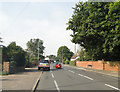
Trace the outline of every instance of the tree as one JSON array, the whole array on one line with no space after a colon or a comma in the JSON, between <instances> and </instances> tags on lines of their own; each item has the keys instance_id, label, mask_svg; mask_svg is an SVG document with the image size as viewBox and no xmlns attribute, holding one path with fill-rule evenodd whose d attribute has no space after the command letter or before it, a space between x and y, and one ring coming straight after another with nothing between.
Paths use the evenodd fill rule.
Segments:
<instances>
[{"instance_id":1,"label":"tree","mask_svg":"<svg viewBox=\"0 0 120 92\"><path fill-rule=\"evenodd\" d=\"M2 54L3 52L3 61L5 61L14 62L15 64L15 66L25 66L26 59L25 58L26 52L19 46L17 46L15 42L11 42L6 48L4 45L3 49Z\"/></svg>"},{"instance_id":2,"label":"tree","mask_svg":"<svg viewBox=\"0 0 120 92\"><path fill-rule=\"evenodd\" d=\"M66 59L70 60L73 54L74 53L70 51L67 46L62 46L58 49L57 54L57 56L60 62L61 61L62 63L62 59L64 60L68 60Z\"/></svg>"},{"instance_id":3,"label":"tree","mask_svg":"<svg viewBox=\"0 0 120 92\"><path fill-rule=\"evenodd\" d=\"M3 42L1 36L0 39L0 43L2 43Z\"/></svg>"},{"instance_id":4,"label":"tree","mask_svg":"<svg viewBox=\"0 0 120 92\"><path fill-rule=\"evenodd\" d=\"M50 55L48 56L50 60L58 61L57 60L59 59L54 55Z\"/></svg>"},{"instance_id":5,"label":"tree","mask_svg":"<svg viewBox=\"0 0 120 92\"><path fill-rule=\"evenodd\" d=\"M89 55L95 59L115 60L120 60L120 55L119 57L120 51L120 20L119 22L120 16L120 2L84 2L86 3L79 2L76 6L74 9L73 7L74 11L72 17L73 18L70 18L67 24L68 24L67 30L71 30L73 31L72 38L72 42L76 44L77 43L81 45L86 51Z\"/></svg>"},{"instance_id":6,"label":"tree","mask_svg":"<svg viewBox=\"0 0 120 92\"><path fill-rule=\"evenodd\" d=\"M44 58L42 54L44 53L44 49L45 47L43 45L43 41L39 39L31 39L31 40L27 42L27 48L30 58L34 59L38 59L38 55L39 57L39 59L43 59ZM39 54L38 51L38 49L39 50ZM38 48L39 46L39 49Z\"/></svg>"},{"instance_id":7,"label":"tree","mask_svg":"<svg viewBox=\"0 0 120 92\"><path fill-rule=\"evenodd\" d=\"M3 46L2 49L2 62L6 62L5 61L7 62L8 60L8 56L7 47Z\"/></svg>"}]
</instances>

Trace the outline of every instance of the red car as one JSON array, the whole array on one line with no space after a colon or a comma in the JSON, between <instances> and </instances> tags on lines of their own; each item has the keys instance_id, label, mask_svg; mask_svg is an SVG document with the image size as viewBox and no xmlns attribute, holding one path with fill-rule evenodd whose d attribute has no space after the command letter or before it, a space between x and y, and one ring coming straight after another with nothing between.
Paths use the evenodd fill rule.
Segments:
<instances>
[{"instance_id":1,"label":"red car","mask_svg":"<svg viewBox=\"0 0 120 92\"><path fill-rule=\"evenodd\" d=\"M60 63L56 63L55 68L60 69L62 66Z\"/></svg>"}]
</instances>

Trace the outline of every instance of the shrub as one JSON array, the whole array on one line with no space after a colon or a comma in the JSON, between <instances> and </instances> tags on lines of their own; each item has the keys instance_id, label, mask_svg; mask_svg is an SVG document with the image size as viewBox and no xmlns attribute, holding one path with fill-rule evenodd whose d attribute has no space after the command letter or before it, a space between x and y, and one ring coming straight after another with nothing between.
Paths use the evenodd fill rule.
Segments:
<instances>
[{"instance_id":1,"label":"shrub","mask_svg":"<svg viewBox=\"0 0 120 92\"><path fill-rule=\"evenodd\" d=\"M2 71L2 75L8 75L8 73L6 71Z\"/></svg>"},{"instance_id":2,"label":"shrub","mask_svg":"<svg viewBox=\"0 0 120 92\"><path fill-rule=\"evenodd\" d=\"M75 66L76 66L76 61L70 61L70 63L68 64Z\"/></svg>"},{"instance_id":3,"label":"shrub","mask_svg":"<svg viewBox=\"0 0 120 92\"><path fill-rule=\"evenodd\" d=\"M66 62L65 60L65 64L69 64L69 63L68 59Z\"/></svg>"}]
</instances>

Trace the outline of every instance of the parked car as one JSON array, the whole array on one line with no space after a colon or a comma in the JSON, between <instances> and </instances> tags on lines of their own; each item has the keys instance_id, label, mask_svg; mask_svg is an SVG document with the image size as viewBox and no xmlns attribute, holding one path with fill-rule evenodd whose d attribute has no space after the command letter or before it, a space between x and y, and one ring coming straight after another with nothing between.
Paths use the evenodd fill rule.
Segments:
<instances>
[{"instance_id":1,"label":"parked car","mask_svg":"<svg viewBox=\"0 0 120 92\"><path fill-rule=\"evenodd\" d=\"M61 64L57 62L55 65L55 68L59 69L63 66Z\"/></svg>"},{"instance_id":2,"label":"parked car","mask_svg":"<svg viewBox=\"0 0 120 92\"><path fill-rule=\"evenodd\" d=\"M41 60L38 66L38 70L42 69L46 70L46 69L50 71L50 64L49 60Z\"/></svg>"}]
</instances>

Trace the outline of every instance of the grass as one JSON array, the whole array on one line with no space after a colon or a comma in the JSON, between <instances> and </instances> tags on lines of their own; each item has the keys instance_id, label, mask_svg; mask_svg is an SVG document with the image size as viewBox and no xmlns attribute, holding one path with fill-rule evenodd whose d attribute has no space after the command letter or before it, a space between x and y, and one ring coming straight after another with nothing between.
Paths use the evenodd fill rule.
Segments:
<instances>
[{"instance_id":1,"label":"grass","mask_svg":"<svg viewBox=\"0 0 120 92\"><path fill-rule=\"evenodd\" d=\"M8 75L8 73L6 71L2 71L2 75Z\"/></svg>"}]
</instances>

